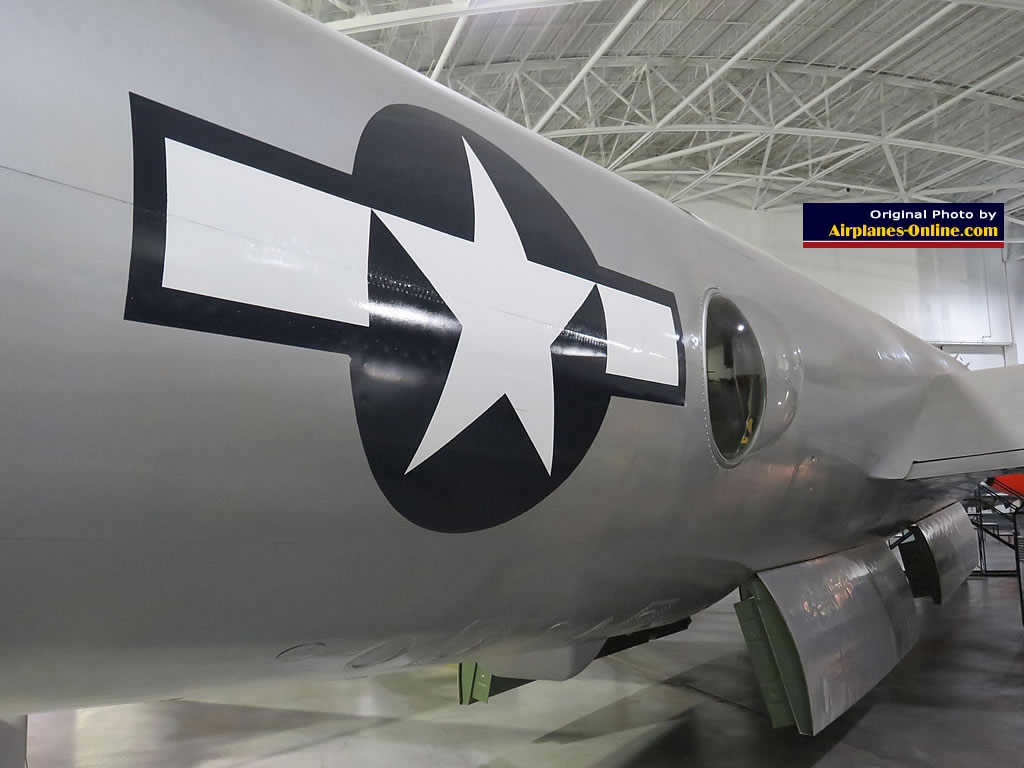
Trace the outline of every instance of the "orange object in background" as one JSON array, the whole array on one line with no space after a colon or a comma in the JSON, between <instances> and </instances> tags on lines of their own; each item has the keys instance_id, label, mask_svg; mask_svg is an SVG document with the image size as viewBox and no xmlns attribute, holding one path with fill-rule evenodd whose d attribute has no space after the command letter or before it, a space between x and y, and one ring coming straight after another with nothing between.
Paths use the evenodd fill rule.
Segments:
<instances>
[{"instance_id":1,"label":"orange object in background","mask_svg":"<svg viewBox=\"0 0 1024 768\"><path fill-rule=\"evenodd\" d=\"M1014 474L1012 475L1004 475L995 477L995 489L1000 490L1009 491L1019 496L1024 497L1024 474Z\"/></svg>"}]
</instances>

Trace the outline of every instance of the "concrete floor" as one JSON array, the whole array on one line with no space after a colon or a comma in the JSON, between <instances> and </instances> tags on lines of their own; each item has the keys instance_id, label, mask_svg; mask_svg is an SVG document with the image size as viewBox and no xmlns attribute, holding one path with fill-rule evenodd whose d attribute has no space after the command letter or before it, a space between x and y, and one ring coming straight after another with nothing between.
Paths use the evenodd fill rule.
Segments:
<instances>
[{"instance_id":1,"label":"concrete floor","mask_svg":"<svg viewBox=\"0 0 1024 768\"><path fill-rule=\"evenodd\" d=\"M972 579L942 610L919 601L923 636L913 651L878 687L817 738L769 727L729 599L698 615L688 631L595 663L577 679L564 683L535 683L465 709L455 705L454 667L426 669L357 681L305 683L208 692L187 700L32 716L29 738L29 765L33 768L193 767L244 768L425 766L501 768L663 766L859 766L1024 766L1024 636L1013 578Z\"/></svg>"}]
</instances>

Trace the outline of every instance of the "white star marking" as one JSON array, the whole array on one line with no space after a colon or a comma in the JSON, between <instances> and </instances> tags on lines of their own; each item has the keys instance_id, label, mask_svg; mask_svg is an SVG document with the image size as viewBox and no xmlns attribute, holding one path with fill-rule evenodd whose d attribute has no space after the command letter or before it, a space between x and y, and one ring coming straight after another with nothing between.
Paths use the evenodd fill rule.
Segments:
<instances>
[{"instance_id":1,"label":"white star marking","mask_svg":"<svg viewBox=\"0 0 1024 768\"><path fill-rule=\"evenodd\" d=\"M554 438L554 400L551 346L591 292L594 282L529 261L511 217L483 166L464 139L470 171L474 203L474 240L468 241L380 211L378 215L437 290L462 327L456 352L440 399L419 446L406 470L407 474L455 438L503 396L507 396L549 474L552 469Z\"/></svg>"}]
</instances>

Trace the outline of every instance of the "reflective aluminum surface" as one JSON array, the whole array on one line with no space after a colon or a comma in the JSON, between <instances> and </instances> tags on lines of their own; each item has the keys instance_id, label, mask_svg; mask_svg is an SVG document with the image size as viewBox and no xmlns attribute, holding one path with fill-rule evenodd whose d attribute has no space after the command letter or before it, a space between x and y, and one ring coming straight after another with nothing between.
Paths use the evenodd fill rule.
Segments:
<instances>
[{"instance_id":1,"label":"reflective aluminum surface","mask_svg":"<svg viewBox=\"0 0 1024 768\"><path fill-rule=\"evenodd\" d=\"M901 567L886 541L884 540L807 562L761 572L757 575L770 592L796 645L804 673L810 704L813 733L817 733L848 709L883 678L913 646L918 636L918 626L913 596Z\"/></svg>"},{"instance_id":2,"label":"reflective aluminum surface","mask_svg":"<svg viewBox=\"0 0 1024 768\"><path fill-rule=\"evenodd\" d=\"M923 537L931 553L937 571L939 591L936 602L943 603L960 587L978 564L977 533L961 504L954 504L919 521L913 526Z\"/></svg>"}]
</instances>

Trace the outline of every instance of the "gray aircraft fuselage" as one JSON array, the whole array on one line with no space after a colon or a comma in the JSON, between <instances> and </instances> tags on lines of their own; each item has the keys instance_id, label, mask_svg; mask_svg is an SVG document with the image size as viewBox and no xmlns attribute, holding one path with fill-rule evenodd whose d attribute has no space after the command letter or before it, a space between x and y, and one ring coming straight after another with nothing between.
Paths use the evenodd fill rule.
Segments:
<instances>
[{"instance_id":1,"label":"gray aircraft fuselage","mask_svg":"<svg viewBox=\"0 0 1024 768\"><path fill-rule=\"evenodd\" d=\"M682 619L720 599L757 571L831 553L889 534L943 506L942 491L926 484L869 479L873 468L916 419L930 379L959 365L933 347L665 201L276 2L81 3L10 3L0 14L0 104L0 405L0 616L0 711L15 713L173 695L199 686L286 675L359 676L391 668L558 646ZM766 411L749 454L733 467L717 459L710 436L703 349L704 305L716 292L732 300L749 320L765 357ZM174 211L224 205L263 186L277 195L222 214L278 232L293 222L340 222L317 235L365 244L320 261L304 230L280 255L280 263L237 261L254 276L240 288L230 268L217 278L189 258L188 242L231 236L266 256L261 235L217 230ZM675 327L682 370L614 368L605 341L639 315L612 307L620 299ZM505 281L486 268L471 281L429 249L435 240L471 267L477 251L509 271ZM516 335L519 329L552 345L554 370ZM485 209L502 237L474 252L484 236ZM204 170L254 183L215 188ZM190 279L219 288L207 297L188 289ZM307 286L325 291L314 312Z\"/></svg>"}]
</instances>

